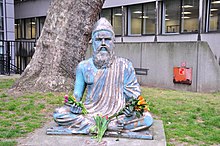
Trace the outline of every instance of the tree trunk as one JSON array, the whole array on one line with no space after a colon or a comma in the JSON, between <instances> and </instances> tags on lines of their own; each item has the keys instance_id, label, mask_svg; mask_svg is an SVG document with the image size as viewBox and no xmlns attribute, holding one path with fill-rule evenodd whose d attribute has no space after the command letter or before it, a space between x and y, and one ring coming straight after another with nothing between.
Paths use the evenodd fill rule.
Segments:
<instances>
[{"instance_id":1,"label":"tree trunk","mask_svg":"<svg viewBox=\"0 0 220 146\"><path fill-rule=\"evenodd\" d=\"M73 85L75 78L75 70L78 63L84 59L90 38L91 34L92 28L97 19L102 7L104 0L52 0L49 9L47 13L47 17L40 37L37 42L35 52L31 61L21 76L12 87L9 91L9 93L14 94L28 92L67 92L73 90Z\"/></svg>"}]
</instances>

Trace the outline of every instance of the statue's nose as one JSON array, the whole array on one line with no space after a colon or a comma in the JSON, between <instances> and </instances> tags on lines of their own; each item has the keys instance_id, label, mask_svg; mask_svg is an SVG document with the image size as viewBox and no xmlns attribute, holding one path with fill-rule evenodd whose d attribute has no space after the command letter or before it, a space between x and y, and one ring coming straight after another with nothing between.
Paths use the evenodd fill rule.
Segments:
<instances>
[{"instance_id":1,"label":"statue's nose","mask_svg":"<svg viewBox=\"0 0 220 146\"><path fill-rule=\"evenodd\" d=\"M105 45L105 40L106 39L102 38L102 45Z\"/></svg>"}]
</instances>

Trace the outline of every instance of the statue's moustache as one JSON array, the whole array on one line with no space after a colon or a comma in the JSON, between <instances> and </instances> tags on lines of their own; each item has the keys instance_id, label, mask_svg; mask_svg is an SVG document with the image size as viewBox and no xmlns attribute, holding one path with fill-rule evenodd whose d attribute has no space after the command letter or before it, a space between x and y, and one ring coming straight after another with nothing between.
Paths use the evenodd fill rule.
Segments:
<instances>
[{"instance_id":1,"label":"statue's moustache","mask_svg":"<svg viewBox=\"0 0 220 146\"><path fill-rule=\"evenodd\" d=\"M105 45L102 45L98 47L97 52L100 52L104 47L108 53L110 53L110 49L109 46Z\"/></svg>"}]
</instances>

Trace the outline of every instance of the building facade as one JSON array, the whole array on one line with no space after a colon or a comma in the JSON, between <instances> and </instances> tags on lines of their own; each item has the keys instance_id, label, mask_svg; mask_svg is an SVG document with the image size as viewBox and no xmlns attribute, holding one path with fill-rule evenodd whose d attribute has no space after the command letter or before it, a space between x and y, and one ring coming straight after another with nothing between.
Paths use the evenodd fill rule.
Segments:
<instances>
[{"instance_id":1,"label":"building facade","mask_svg":"<svg viewBox=\"0 0 220 146\"><path fill-rule=\"evenodd\" d=\"M0 75L2 72L4 67L5 61L5 44L3 40L15 40L14 22L14 0L0 0ZM10 59L14 59L13 57Z\"/></svg>"},{"instance_id":2,"label":"building facade","mask_svg":"<svg viewBox=\"0 0 220 146\"><path fill-rule=\"evenodd\" d=\"M106 0L103 6L103 9L100 16L105 17L110 21L114 28L116 35L116 42L166 42L181 41L179 42L188 41L207 41L220 64L220 51L218 41L220 37L220 0L129 0L125 1L111 0ZM22 1L18 0L15 4L15 39L24 39L28 40L33 39L38 39L46 17L46 13L50 3L50 0L30 0Z\"/></svg>"},{"instance_id":3,"label":"building facade","mask_svg":"<svg viewBox=\"0 0 220 146\"><path fill-rule=\"evenodd\" d=\"M113 25L116 36L116 46L122 48L116 53L129 58L133 61L135 67L142 68L148 68L149 72L148 76L143 76L139 77L140 82L147 85L161 87L194 91L220 91L220 50L219 46L220 32L220 0L128 0L124 1L114 0L106 0L103 7L100 17L106 17L111 23ZM16 40L29 40L36 41L40 35L46 16L47 11L50 4L50 0L15 0L15 28L14 26ZM172 68L179 65L182 61L186 61L188 66L189 66L193 69L192 86L177 85L172 82L173 77ZM22 58L20 58L20 64L22 64Z\"/></svg>"}]
</instances>

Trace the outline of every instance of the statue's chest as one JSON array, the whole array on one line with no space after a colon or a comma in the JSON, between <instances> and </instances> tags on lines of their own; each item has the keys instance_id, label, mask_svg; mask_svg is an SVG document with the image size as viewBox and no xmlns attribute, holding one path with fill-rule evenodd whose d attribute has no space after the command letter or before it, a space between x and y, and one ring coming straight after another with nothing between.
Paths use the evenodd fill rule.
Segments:
<instances>
[{"instance_id":1,"label":"statue's chest","mask_svg":"<svg viewBox=\"0 0 220 146\"><path fill-rule=\"evenodd\" d=\"M94 82L95 77L97 72L97 70L93 69L95 68L90 67L86 69L84 73L84 78L86 83L89 84L93 84Z\"/></svg>"}]
</instances>

